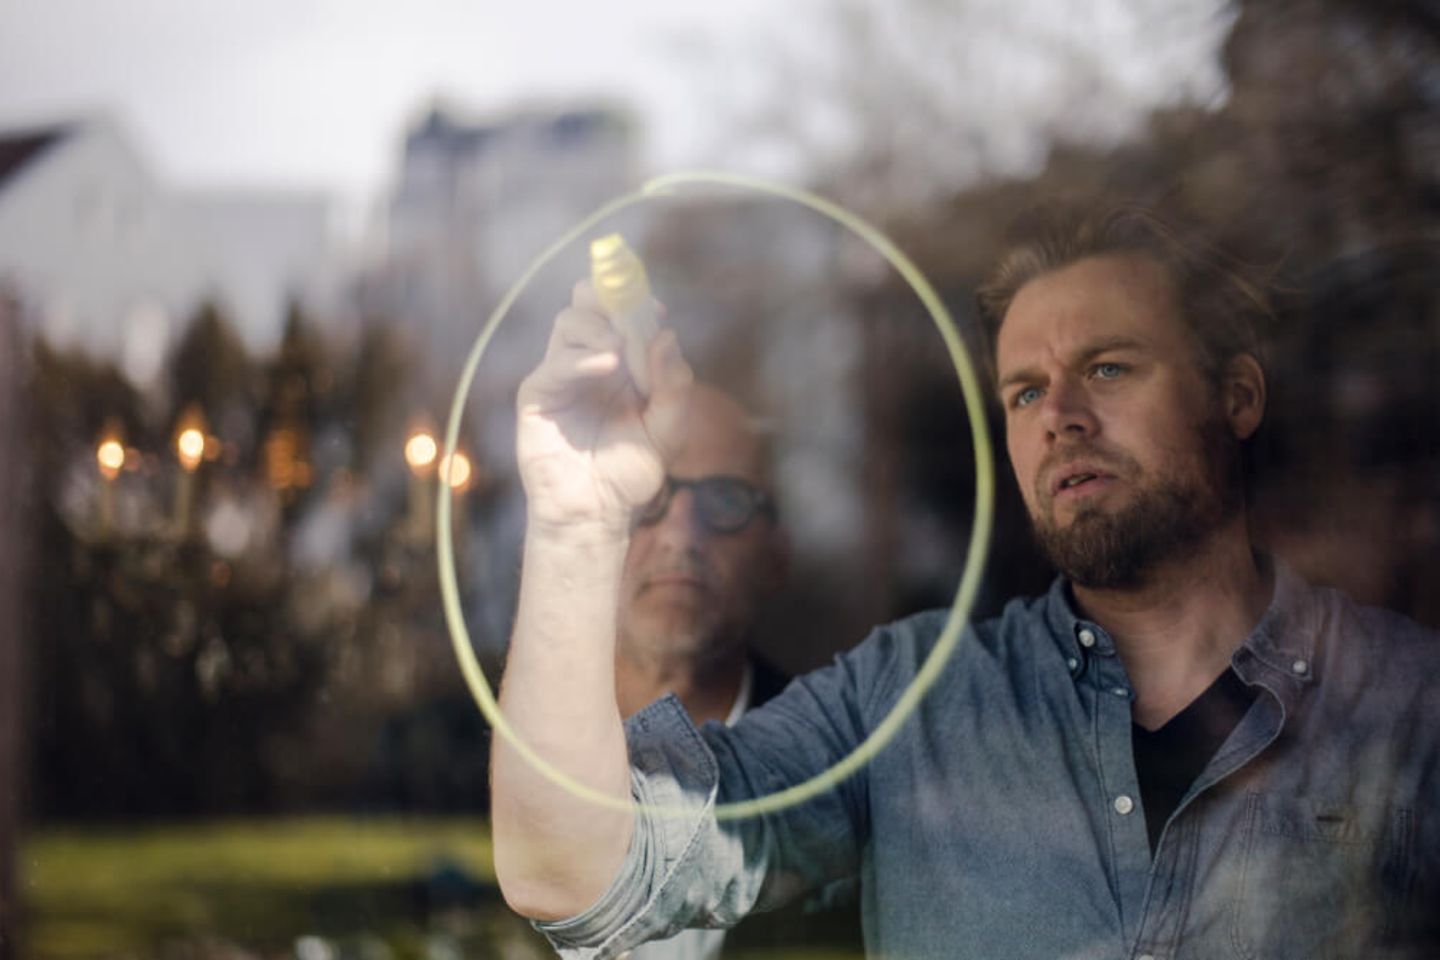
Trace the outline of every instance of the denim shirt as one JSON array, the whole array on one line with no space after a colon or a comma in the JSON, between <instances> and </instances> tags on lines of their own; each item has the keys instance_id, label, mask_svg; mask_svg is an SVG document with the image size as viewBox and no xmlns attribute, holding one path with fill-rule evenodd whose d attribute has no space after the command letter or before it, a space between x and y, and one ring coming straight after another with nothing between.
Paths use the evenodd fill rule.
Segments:
<instances>
[{"instance_id":1,"label":"denim shirt","mask_svg":"<svg viewBox=\"0 0 1440 960\"><path fill-rule=\"evenodd\" d=\"M1111 958L1174 960L1440 957L1440 639L1401 617L1354 604L1334 591L1312 588L1278 563L1274 600L1232 659L1233 668L1259 695L1168 820L1152 858L1131 749L1131 685L1107 632L1076 614L1063 581L1039 599L1011 602L1000 616L965 632L938 682L888 746L862 771L818 798L768 817L716 822L713 805L767 794L809 778L849 754L884 717L918 670L945 623L946 612L926 613L889 625L729 729L711 723L697 732L673 697L651 705L628 724L634 795L643 804L692 807L690 817L641 815L622 871L597 904L573 919L537 925L565 957L602 960L685 926L724 926L838 878L859 877L867 954L892 960Z\"/></svg>"}]
</instances>

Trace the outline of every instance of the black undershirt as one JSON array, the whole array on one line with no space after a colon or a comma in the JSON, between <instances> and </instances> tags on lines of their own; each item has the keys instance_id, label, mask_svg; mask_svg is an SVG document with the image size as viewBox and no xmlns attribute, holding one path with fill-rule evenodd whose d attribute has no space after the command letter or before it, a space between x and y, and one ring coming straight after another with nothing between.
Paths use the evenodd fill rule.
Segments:
<instances>
[{"instance_id":1,"label":"black undershirt","mask_svg":"<svg viewBox=\"0 0 1440 960\"><path fill-rule=\"evenodd\" d=\"M1163 827L1191 785L1238 723L1255 698L1257 690L1247 685L1228 667L1204 692L1158 730L1150 731L1132 722L1132 747L1151 850L1156 850Z\"/></svg>"}]
</instances>

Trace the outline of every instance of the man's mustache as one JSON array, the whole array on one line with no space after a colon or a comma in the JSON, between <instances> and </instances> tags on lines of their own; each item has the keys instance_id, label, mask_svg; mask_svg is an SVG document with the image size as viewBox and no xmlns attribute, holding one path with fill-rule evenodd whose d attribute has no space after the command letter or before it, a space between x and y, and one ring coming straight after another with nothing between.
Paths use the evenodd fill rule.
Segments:
<instances>
[{"instance_id":1,"label":"man's mustache","mask_svg":"<svg viewBox=\"0 0 1440 960\"><path fill-rule=\"evenodd\" d=\"M1042 460L1035 481L1037 492L1045 500L1050 500L1056 472L1067 469L1072 463L1081 462L1119 477L1135 471L1137 465L1133 458L1117 450L1089 442L1068 444L1053 448Z\"/></svg>"}]
</instances>

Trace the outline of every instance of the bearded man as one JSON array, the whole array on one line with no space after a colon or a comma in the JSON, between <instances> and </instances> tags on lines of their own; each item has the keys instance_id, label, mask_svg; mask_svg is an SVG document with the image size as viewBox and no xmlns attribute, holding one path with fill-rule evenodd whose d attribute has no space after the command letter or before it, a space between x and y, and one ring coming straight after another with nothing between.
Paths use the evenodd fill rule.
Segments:
<instances>
[{"instance_id":1,"label":"bearded man","mask_svg":"<svg viewBox=\"0 0 1440 960\"><path fill-rule=\"evenodd\" d=\"M867 953L884 958L1423 958L1440 954L1440 643L1417 625L1308 584L1250 540L1242 448L1263 422L1267 389L1255 332L1264 297L1225 258L1145 211L1126 208L1041 228L1003 257L980 297L995 340L993 363L1011 465L1038 538L1060 573L1046 596L1012 601L998 618L968 628L930 693L866 768L809 802L757 820L717 821L713 804L765 795L811 778L850 754L889 714L931 651L946 619L943 610L895 622L731 726L695 730L673 697L648 706L622 727L610 676L615 632L603 626L620 593L630 512L652 496L684 438L689 372L668 335L652 345L649 397L628 386L610 325L583 302L559 318L550 353L520 392L520 451L531 516L521 603L501 700L513 723L542 754L594 788L646 801L637 812L601 810L555 787L509 750L495 749L495 863L504 895L569 957L606 958L686 926L720 926L843 878L859 878Z\"/></svg>"}]
</instances>

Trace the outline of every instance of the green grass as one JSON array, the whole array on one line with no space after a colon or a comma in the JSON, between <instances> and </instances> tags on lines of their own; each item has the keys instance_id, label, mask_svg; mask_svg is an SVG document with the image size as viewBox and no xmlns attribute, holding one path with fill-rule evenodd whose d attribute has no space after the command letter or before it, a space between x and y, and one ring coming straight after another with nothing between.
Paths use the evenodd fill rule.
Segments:
<instances>
[{"instance_id":1,"label":"green grass","mask_svg":"<svg viewBox=\"0 0 1440 960\"><path fill-rule=\"evenodd\" d=\"M488 826L480 820L360 820L307 818L279 820L231 821L128 829L42 830L25 838L19 862L27 920L24 956L38 960L92 960L98 958L155 956L166 941L218 938L269 955L288 952L296 937L310 932L339 937L363 934L382 937L403 957L422 934L413 917L412 886L441 858L457 864L477 883L494 884ZM506 913L498 903L492 913Z\"/></svg>"},{"instance_id":2,"label":"green grass","mask_svg":"<svg viewBox=\"0 0 1440 960\"><path fill-rule=\"evenodd\" d=\"M488 823L474 819L358 820L335 818L299 818L102 829L46 829L24 837L19 865L28 926L20 956L28 960L214 960L248 955L268 959L293 957L296 938L314 933L342 946L344 957L390 956L396 960L424 960L427 937L441 929L464 957L539 960L555 956L528 925L506 909L495 892ZM441 859L460 866L473 881L491 888L475 908L427 918L416 914L415 887ZM858 952L824 945L806 928L790 929L789 947L771 947L759 926L775 918L749 920L753 936L735 935L725 955L742 960L858 960ZM388 951L374 951L379 940Z\"/></svg>"}]
</instances>

